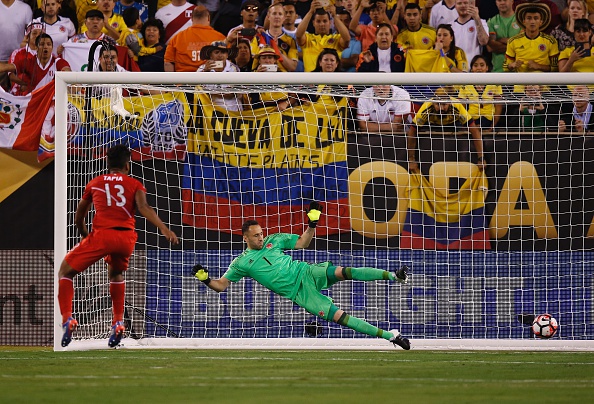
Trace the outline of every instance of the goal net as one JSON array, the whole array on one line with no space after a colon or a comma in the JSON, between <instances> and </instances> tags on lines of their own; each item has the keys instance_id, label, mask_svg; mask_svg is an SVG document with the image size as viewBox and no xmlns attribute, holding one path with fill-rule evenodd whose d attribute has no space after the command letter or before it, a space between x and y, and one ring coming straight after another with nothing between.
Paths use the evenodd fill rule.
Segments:
<instances>
[{"instance_id":1,"label":"goal net","mask_svg":"<svg viewBox=\"0 0 594 404\"><path fill-rule=\"evenodd\" d=\"M138 241L126 275L125 346L244 347L279 347L389 349L391 344L319 319L247 278L218 295L193 277L190 268L198 262L208 268L211 278L219 278L244 247L240 227L246 219L258 219L267 235L279 232L301 234L307 227L305 210L311 201L320 201L325 209L309 249L286 252L297 259L353 267L374 267L394 271L404 264L411 268L411 280L405 285L389 282L339 282L327 292L338 307L383 329L399 329L417 347L454 346L466 347L588 347L594 333L593 309L594 225L594 166L592 160L594 121L590 100L594 77L589 74L359 74L289 73L219 74L56 73L56 134L56 169L56 271L64 254L80 240L73 222L75 209L88 180L106 171L104 155L107 147L124 142L133 150L131 174L145 185L149 203L180 238L180 245L171 247L144 218L137 216ZM99 262L75 278L74 316L80 324L70 348L106 347L112 312L106 263ZM537 341L518 315L549 313L561 323L553 340ZM60 349L61 319L56 301L55 349Z\"/></svg>"}]
</instances>

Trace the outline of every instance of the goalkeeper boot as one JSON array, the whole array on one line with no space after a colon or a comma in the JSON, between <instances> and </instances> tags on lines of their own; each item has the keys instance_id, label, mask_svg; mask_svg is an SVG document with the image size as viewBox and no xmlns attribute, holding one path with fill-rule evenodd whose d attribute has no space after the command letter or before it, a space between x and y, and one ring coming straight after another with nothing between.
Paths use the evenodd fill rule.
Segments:
<instances>
[{"instance_id":1,"label":"goalkeeper boot","mask_svg":"<svg viewBox=\"0 0 594 404\"><path fill-rule=\"evenodd\" d=\"M408 266L404 265L402 267L395 272L396 280L400 283L406 284L408 281L409 276L408 274L409 270L410 270Z\"/></svg>"},{"instance_id":2,"label":"goalkeeper boot","mask_svg":"<svg viewBox=\"0 0 594 404\"><path fill-rule=\"evenodd\" d=\"M394 346L398 345L399 346L405 350L410 350L411 345L409 339L405 338L401 334L398 330L394 329L389 331L395 336L388 340L394 344Z\"/></svg>"},{"instance_id":3,"label":"goalkeeper boot","mask_svg":"<svg viewBox=\"0 0 594 404\"><path fill-rule=\"evenodd\" d=\"M109 347L114 348L118 346L119 345L124 333L125 329L123 322L119 321L112 326L111 330L111 334L109 338L108 345Z\"/></svg>"},{"instance_id":4,"label":"goalkeeper boot","mask_svg":"<svg viewBox=\"0 0 594 404\"><path fill-rule=\"evenodd\" d=\"M65 347L69 345L72 339L72 335L74 330L78 327L78 321L70 316L66 322L62 324L63 332L63 336L61 342L61 347Z\"/></svg>"}]
</instances>

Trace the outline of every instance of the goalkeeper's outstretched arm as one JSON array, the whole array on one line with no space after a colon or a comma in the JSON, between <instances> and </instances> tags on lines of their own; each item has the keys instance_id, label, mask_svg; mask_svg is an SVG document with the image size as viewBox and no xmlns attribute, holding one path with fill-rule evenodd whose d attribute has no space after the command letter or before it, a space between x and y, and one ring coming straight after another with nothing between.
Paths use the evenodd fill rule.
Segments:
<instances>
[{"instance_id":1,"label":"goalkeeper's outstretched arm","mask_svg":"<svg viewBox=\"0 0 594 404\"><path fill-rule=\"evenodd\" d=\"M224 291L231 283L231 281L224 277L217 279L211 279L208 274L208 270L200 264L196 264L192 269L194 276L208 287L213 290L220 293Z\"/></svg>"},{"instance_id":2,"label":"goalkeeper's outstretched arm","mask_svg":"<svg viewBox=\"0 0 594 404\"><path fill-rule=\"evenodd\" d=\"M321 204L315 201L311 202L309 208L307 212L308 220L308 227L305 231L299 238L296 243L294 249L303 249L308 247L312 240L315 233L315 229L320 218L323 208Z\"/></svg>"}]
</instances>

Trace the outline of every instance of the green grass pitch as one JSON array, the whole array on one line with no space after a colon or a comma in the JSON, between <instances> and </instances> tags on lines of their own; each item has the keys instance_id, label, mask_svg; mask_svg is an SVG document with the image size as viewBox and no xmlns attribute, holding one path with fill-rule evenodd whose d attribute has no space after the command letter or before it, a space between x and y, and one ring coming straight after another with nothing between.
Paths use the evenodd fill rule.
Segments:
<instances>
[{"instance_id":1,"label":"green grass pitch","mask_svg":"<svg viewBox=\"0 0 594 404\"><path fill-rule=\"evenodd\" d=\"M0 347L0 403L104 403L108 402L133 403L354 403L474 403L481 402L504 403L579 403L592 402L594 394L594 352L434 351L304 351L172 350L134 350L128 349L68 352L53 352L50 348Z\"/></svg>"}]
</instances>

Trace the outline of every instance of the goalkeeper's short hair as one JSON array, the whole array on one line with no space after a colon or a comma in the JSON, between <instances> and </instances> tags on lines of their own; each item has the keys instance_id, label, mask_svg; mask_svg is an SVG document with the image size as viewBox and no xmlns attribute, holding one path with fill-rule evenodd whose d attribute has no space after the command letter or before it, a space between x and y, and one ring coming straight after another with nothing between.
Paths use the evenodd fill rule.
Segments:
<instances>
[{"instance_id":1,"label":"goalkeeper's short hair","mask_svg":"<svg viewBox=\"0 0 594 404\"><path fill-rule=\"evenodd\" d=\"M259 225L259 223L255 220L248 220L244 222L242 226L242 235L246 233L249 229L250 227L255 225Z\"/></svg>"}]
</instances>

